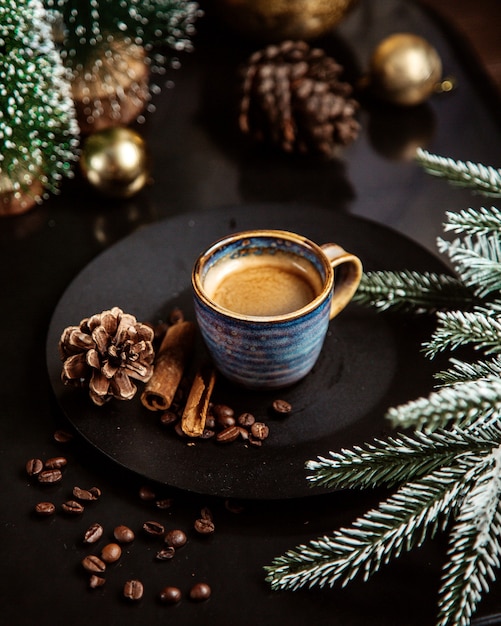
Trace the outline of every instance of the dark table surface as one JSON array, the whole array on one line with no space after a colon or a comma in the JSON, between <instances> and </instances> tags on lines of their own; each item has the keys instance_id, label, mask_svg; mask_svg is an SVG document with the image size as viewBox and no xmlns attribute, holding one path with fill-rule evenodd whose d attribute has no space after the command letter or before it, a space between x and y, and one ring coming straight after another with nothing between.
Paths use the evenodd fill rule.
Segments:
<instances>
[{"instance_id":1,"label":"dark table surface","mask_svg":"<svg viewBox=\"0 0 501 626\"><path fill-rule=\"evenodd\" d=\"M335 493L263 501L258 498L242 502L238 511L224 498L188 493L153 482L103 455L77 433L70 443L60 444L52 436L58 428L71 429L54 396L46 368L46 340L51 318L64 292L82 270L101 253L145 225L185 215L242 211L249 205L276 203L279 208L304 206L338 216L369 219L418 245L426 257L433 258L445 211L486 205L488 200L425 174L412 160L401 157L417 132L431 152L499 167L500 128L499 103L480 69L462 52L461 41L412 2L403 0L360 1L356 9L332 34L317 42L344 64L353 78L365 70L371 51L384 36L396 31L412 31L425 37L440 51L445 73L457 78L457 90L435 97L417 111L398 112L366 102L361 112L362 135L331 162L297 159L248 147L232 126L232 95L236 66L255 45L231 36L209 20L200 23L195 52L182 58L182 66L173 76L176 85L156 98L156 110L140 129L152 154L154 182L129 201L112 201L93 191L78 177L63 186L62 193L22 216L1 219L0 228L1 340L4 357L0 386L1 410L0 450L2 485L0 504L0 559L3 571L0 587L0 624L10 625L53 624L208 624L215 625L334 624L342 626L423 626L434 623L441 567L445 560L446 537L440 536L388 566L366 583L354 583L343 589L272 593L264 578L263 567L277 554L348 523L386 495L376 491ZM84 530L95 521L103 524L107 538L115 525L127 524L139 534L107 576L106 586L90 591L80 561L90 550L81 543ZM77 518L58 514L46 519L35 518L32 507L41 500L65 502L74 486L101 488L102 497ZM156 544L148 541L139 530L147 519L186 530L190 541L169 563L155 563ZM68 458L62 483L45 490L26 477L25 462L32 457L45 459L59 455ZM183 600L175 607L161 606L155 598L162 587L171 583L186 592L194 581L209 582L214 595L202 605ZM501 609L498 583L480 604L475 624L501 623L495 616ZM199 538L190 530L204 505L212 508L217 532L209 538ZM145 596L139 604L130 606L121 599L122 584L133 577L145 583ZM145 484L155 491L156 499L172 498L172 507L163 510L138 495Z\"/></svg>"}]
</instances>

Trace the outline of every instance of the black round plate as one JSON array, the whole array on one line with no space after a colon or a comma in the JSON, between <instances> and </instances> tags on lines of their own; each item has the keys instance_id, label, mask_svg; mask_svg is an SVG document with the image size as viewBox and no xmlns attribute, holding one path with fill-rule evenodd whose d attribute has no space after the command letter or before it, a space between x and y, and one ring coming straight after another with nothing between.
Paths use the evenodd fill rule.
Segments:
<instances>
[{"instance_id":1,"label":"black round plate","mask_svg":"<svg viewBox=\"0 0 501 626\"><path fill-rule=\"evenodd\" d=\"M365 270L390 269L446 271L440 261L414 242L383 226L347 214L301 206L244 206L176 217L144 227L98 256L75 278L59 302L51 320L47 343L47 362L50 379L58 404L71 423L92 445L118 463L148 479L196 493L235 498L274 499L308 496L319 492L308 485L305 462L330 451L366 442L390 429L383 416L388 408L430 392L434 368L421 353L421 343L430 336L431 324L427 317L381 314L352 303L333 321L320 358L312 372L301 382L285 390L270 392L245 391L219 378L212 398L242 412L249 411L268 423L271 434L262 447L255 448L238 441L228 444L195 440L189 443L159 426L159 414L144 409L137 394L132 401L112 401L101 408L93 405L85 391L68 388L60 383L61 364L57 348L62 330L93 314L117 306L144 322L165 319L175 306L181 306L187 319L193 319L190 286L191 268L199 252L226 233L252 228L277 228L297 231L321 244L333 240L362 258ZM278 397L290 401L294 409L287 418L278 418L270 413L271 402Z\"/></svg>"}]
</instances>

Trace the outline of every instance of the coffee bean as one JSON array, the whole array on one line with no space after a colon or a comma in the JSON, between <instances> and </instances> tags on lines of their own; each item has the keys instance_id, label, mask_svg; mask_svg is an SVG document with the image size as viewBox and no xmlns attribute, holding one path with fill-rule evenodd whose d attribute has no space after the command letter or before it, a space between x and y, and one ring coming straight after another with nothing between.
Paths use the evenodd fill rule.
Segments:
<instances>
[{"instance_id":1,"label":"coffee bean","mask_svg":"<svg viewBox=\"0 0 501 626\"><path fill-rule=\"evenodd\" d=\"M178 421L174 426L174 430L177 436L181 438L186 438L187 436L185 432L183 431L181 422Z\"/></svg>"},{"instance_id":2,"label":"coffee bean","mask_svg":"<svg viewBox=\"0 0 501 626\"><path fill-rule=\"evenodd\" d=\"M266 439L269 435L269 427L265 424L261 422L255 422L251 428L251 433L256 440L262 440Z\"/></svg>"},{"instance_id":3,"label":"coffee bean","mask_svg":"<svg viewBox=\"0 0 501 626\"><path fill-rule=\"evenodd\" d=\"M234 415L234 410L230 407L222 404L218 404L213 406L213 413L216 419L216 421L221 427L225 428L236 425L236 421Z\"/></svg>"},{"instance_id":4,"label":"coffee bean","mask_svg":"<svg viewBox=\"0 0 501 626\"><path fill-rule=\"evenodd\" d=\"M169 316L169 323L172 325L184 321L184 314L182 310L178 307L175 307L171 312Z\"/></svg>"},{"instance_id":5,"label":"coffee bean","mask_svg":"<svg viewBox=\"0 0 501 626\"><path fill-rule=\"evenodd\" d=\"M208 599L211 595L211 589L209 585L205 583L197 583L193 585L189 592L189 597L194 601L203 601Z\"/></svg>"},{"instance_id":6,"label":"coffee bean","mask_svg":"<svg viewBox=\"0 0 501 626\"><path fill-rule=\"evenodd\" d=\"M233 425L228 427L221 431L216 435L216 440L221 443L230 443L236 440L240 436L240 431L239 427Z\"/></svg>"},{"instance_id":7,"label":"coffee bean","mask_svg":"<svg viewBox=\"0 0 501 626\"><path fill-rule=\"evenodd\" d=\"M34 458L27 461L25 468L28 476L37 476L43 470L44 466L42 459Z\"/></svg>"},{"instance_id":8,"label":"coffee bean","mask_svg":"<svg viewBox=\"0 0 501 626\"><path fill-rule=\"evenodd\" d=\"M84 513L84 508L82 504L74 500L68 500L61 505L62 510L66 513L73 515L78 515Z\"/></svg>"},{"instance_id":9,"label":"coffee bean","mask_svg":"<svg viewBox=\"0 0 501 626\"><path fill-rule=\"evenodd\" d=\"M55 506L52 502L40 502L36 504L35 508L35 512L39 515L44 516L48 516L52 515L55 511L56 507Z\"/></svg>"},{"instance_id":10,"label":"coffee bean","mask_svg":"<svg viewBox=\"0 0 501 626\"><path fill-rule=\"evenodd\" d=\"M60 469L66 466L67 464L67 460L65 457L59 456L58 457L54 457L50 458L45 461L45 468L50 469Z\"/></svg>"},{"instance_id":11,"label":"coffee bean","mask_svg":"<svg viewBox=\"0 0 501 626\"><path fill-rule=\"evenodd\" d=\"M194 525L194 529L200 534L204 535L208 535L214 533L215 529L214 522L210 519L199 518L195 521Z\"/></svg>"},{"instance_id":12,"label":"coffee bean","mask_svg":"<svg viewBox=\"0 0 501 626\"><path fill-rule=\"evenodd\" d=\"M247 413L242 413L237 419L238 424L243 427L251 427L255 422L256 421L254 415L250 413L246 412Z\"/></svg>"},{"instance_id":13,"label":"coffee bean","mask_svg":"<svg viewBox=\"0 0 501 626\"><path fill-rule=\"evenodd\" d=\"M164 534L165 530L164 526L158 522L154 521L146 521L142 527L146 534L153 536L160 536Z\"/></svg>"},{"instance_id":14,"label":"coffee bean","mask_svg":"<svg viewBox=\"0 0 501 626\"><path fill-rule=\"evenodd\" d=\"M256 447L260 447L263 445L263 441L252 436L249 436L248 442L251 446Z\"/></svg>"},{"instance_id":15,"label":"coffee bean","mask_svg":"<svg viewBox=\"0 0 501 626\"><path fill-rule=\"evenodd\" d=\"M114 528L113 533L114 537L118 542L123 543L128 543L132 542L135 538L135 534L132 529L124 525L120 525Z\"/></svg>"},{"instance_id":16,"label":"coffee bean","mask_svg":"<svg viewBox=\"0 0 501 626\"><path fill-rule=\"evenodd\" d=\"M84 557L82 561L82 565L87 572L94 573L103 573L106 569L106 564L98 557L94 555L89 555Z\"/></svg>"},{"instance_id":17,"label":"coffee bean","mask_svg":"<svg viewBox=\"0 0 501 626\"><path fill-rule=\"evenodd\" d=\"M185 545L187 541L187 537L183 530L178 529L174 529L168 531L165 535L164 540L167 545L172 547L176 549L181 547Z\"/></svg>"},{"instance_id":18,"label":"coffee bean","mask_svg":"<svg viewBox=\"0 0 501 626\"><path fill-rule=\"evenodd\" d=\"M152 501L156 498L156 494L155 493L150 487L146 486L142 486L139 490L139 496L141 500L146 501Z\"/></svg>"},{"instance_id":19,"label":"coffee bean","mask_svg":"<svg viewBox=\"0 0 501 626\"><path fill-rule=\"evenodd\" d=\"M37 476L38 481L43 484L53 484L58 482L62 480L62 473L60 469L48 469L40 472Z\"/></svg>"},{"instance_id":20,"label":"coffee bean","mask_svg":"<svg viewBox=\"0 0 501 626\"><path fill-rule=\"evenodd\" d=\"M212 415L208 415L205 422L205 428L209 430L214 430L216 427L216 421L214 416Z\"/></svg>"},{"instance_id":21,"label":"coffee bean","mask_svg":"<svg viewBox=\"0 0 501 626\"><path fill-rule=\"evenodd\" d=\"M56 442L61 443L66 443L72 440L73 439L73 435L67 431L59 429L54 432L53 437Z\"/></svg>"},{"instance_id":22,"label":"coffee bean","mask_svg":"<svg viewBox=\"0 0 501 626\"><path fill-rule=\"evenodd\" d=\"M123 593L124 597L132 601L137 601L141 599L143 595L144 590L143 585L139 580L129 580L124 584Z\"/></svg>"},{"instance_id":23,"label":"coffee bean","mask_svg":"<svg viewBox=\"0 0 501 626\"><path fill-rule=\"evenodd\" d=\"M274 412L282 416L287 415L291 412L292 408L291 404L285 400L279 399L273 401L272 406Z\"/></svg>"},{"instance_id":24,"label":"coffee bean","mask_svg":"<svg viewBox=\"0 0 501 626\"><path fill-rule=\"evenodd\" d=\"M93 501L97 499L97 496L91 490L81 489L80 487L76 486L75 485L72 492L74 497L80 500L87 501Z\"/></svg>"},{"instance_id":25,"label":"coffee bean","mask_svg":"<svg viewBox=\"0 0 501 626\"><path fill-rule=\"evenodd\" d=\"M106 580L102 577L95 575L97 574L92 574L89 579L89 587L93 589L98 588L104 585Z\"/></svg>"},{"instance_id":26,"label":"coffee bean","mask_svg":"<svg viewBox=\"0 0 501 626\"><path fill-rule=\"evenodd\" d=\"M160 417L160 424L163 426L170 426L176 423L178 419L178 415L173 411L170 410L164 411Z\"/></svg>"},{"instance_id":27,"label":"coffee bean","mask_svg":"<svg viewBox=\"0 0 501 626\"><path fill-rule=\"evenodd\" d=\"M101 490L97 487L91 487L89 490L89 491L93 497L94 500L96 500L100 498L102 494Z\"/></svg>"},{"instance_id":28,"label":"coffee bean","mask_svg":"<svg viewBox=\"0 0 501 626\"><path fill-rule=\"evenodd\" d=\"M101 559L106 563L113 563L119 560L120 556L121 558L122 551L121 547L115 543L108 543L102 548L101 555Z\"/></svg>"},{"instance_id":29,"label":"coffee bean","mask_svg":"<svg viewBox=\"0 0 501 626\"><path fill-rule=\"evenodd\" d=\"M159 593L159 598L162 603L169 604L176 604L181 600L182 594L180 589L176 587L172 586L167 586Z\"/></svg>"},{"instance_id":30,"label":"coffee bean","mask_svg":"<svg viewBox=\"0 0 501 626\"><path fill-rule=\"evenodd\" d=\"M175 556L175 548L172 546L167 546L167 547L163 549L158 551L156 554L156 559L161 560L169 560Z\"/></svg>"},{"instance_id":31,"label":"coffee bean","mask_svg":"<svg viewBox=\"0 0 501 626\"><path fill-rule=\"evenodd\" d=\"M83 538L84 543L91 544L95 543L102 537L103 533L103 527L98 523L94 523L85 531L84 536L84 540Z\"/></svg>"}]
</instances>

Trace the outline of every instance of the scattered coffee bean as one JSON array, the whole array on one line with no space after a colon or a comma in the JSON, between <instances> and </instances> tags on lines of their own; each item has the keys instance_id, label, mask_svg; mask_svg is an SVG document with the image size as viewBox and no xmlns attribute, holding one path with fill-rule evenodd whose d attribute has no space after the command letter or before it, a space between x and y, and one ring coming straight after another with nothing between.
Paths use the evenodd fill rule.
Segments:
<instances>
[{"instance_id":1,"label":"scattered coffee bean","mask_svg":"<svg viewBox=\"0 0 501 626\"><path fill-rule=\"evenodd\" d=\"M37 476L43 470L44 466L43 461L37 458L34 458L27 461L26 466L25 465L28 476Z\"/></svg>"},{"instance_id":2,"label":"scattered coffee bean","mask_svg":"<svg viewBox=\"0 0 501 626\"><path fill-rule=\"evenodd\" d=\"M221 427L225 428L236 425L236 421L234 415L234 410L230 407L226 405L220 404L216 404L213 408L213 414L215 417L216 421Z\"/></svg>"},{"instance_id":3,"label":"scattered coffee bean","mask_svg":"<svg viewBox=\"0 0 501 626\"><path fill-rule=\"evenodd\" d=\"M62 510L66 513L73 515L78 515L84 513L84 508L82 504L77 501L73 500L68 500L61 505Z\"/></svg>"},{"instance_id":4,"label":"scattered coffee bean","mask_svg":"<svg viewBox=\"0 0 501 626\"><path fill-rule=\"evenodd\" d=\"M180 589L174 586L167 586L159 593L159 598L162 603L169 604L176 604L181 600L182 594Z\"/></svg>"},{"instance_id":5,"label":"scattered coffee bean","mask_svg":"<svg viewBox=\"0 0 501 626\"><path fill-rule=\"evenodd\" d=\"M142 486L139 490L139 496L141 500L146 501L152 501L156 498L156 494L155 493L150 487L146 486Z\"/></svg>"},{"instance_id":6,"label":"scattered coffee bean","mask_svg":"<svg viewBox=\"0 0 501 626\"><path fill-rule=\"evenodd\" d=\"M52 502L38 502L35 507L35 511L38 515L43 516L48 516L52 515L55 511L56 507L55 506Z\"/></svg>"},{"instance_id":7,"label":"scattered coffee bean","mask_svg":"<svg viewBox=\"0 0 501 626\"><path fill-rule=\"evenodd\" d=\"M247 428L252 426L255 422L256 421L254 415L246 412L247 413L242 413L237 419L238 424L243 427Z\"/></svg>"},{"instance_id":8,"label":"scattered coffee bean","mask_svg":"<svg viewBox=\"0 0 501 626\"><path fill-rule=\"evenodd\" d=\"M175 555L175 548L172 546L167 546L167 547L163 549L158 551L156 554L156 559L159 560L168 560L172 559Z\"/></svg>"},{"instance_id":9,"label":"scattered coffee bean","mask_svg":"<svg viewBox=\"0 0 501 626\"><path fill-rule=\"evenodd\" d=\"M101 558L104 562L109 564L118 561L122 554L122 550L120 546L116 543L108 543L102 548L101 553Z\"/></svg>"},{"instance_id":10,"label":"scattered coffee bean","mask_svg":"<svg viewBox=\"0 0 501 626\"><path fill-rule=\"evenodd\" d=\"M106 564L98 557L94 555L89 555L84 557L82 561L82 565L87 572L94 573L103 573L106 569Z\"/></svg>"},{"instance_id":11,"label":"scattered coffee bean","mask_svg":"<svg viewBox=\"0 0 501 626\"><path fill-rule=\"evenodd\" d=\"M178 529L174 529L168 531L165 535L164 540L167 545L177 549L185 545L187 541L187 537L183 530Z\"/></svg>"},{"instance_id":12,"label":"scattered coffee bean","mask_svg":"<svg viewBox=\"0 0 501 626\"><path fill-rule=\"evenodd\" d=\"M89 491L92 495L94 500L95 499L96 500L100 498L102 494L101 490L97 487L91 487L89 490Z\"/></svg>"},{"instance_id":13,"label":"scattered coffee bean","mask_svg":"<svg viewBox=\"0 0 501 626\"><path fill-rule=\"evenodd\" d=\"M97 499L97 496L91 490L81 489L80 487L76 486L75 486L72 491L74 497L80 500L85 501L93 501Z\"/></svg>"},{"instance_id":14,"label":"scattered coffee bean","mask_svg":"<svg viewBox=\"0 0 501 626\"><path fill-rule=\"evenodd\" d=\"M210 519L198 518L194 524L194 528L196 532L203 535L207 535L211 534L215 532L215 527L214 522Z\"/></svg>"},{"instance_id":15,"label":"scattered coffee bean","mask_svg":"<svg viewBox=\"0 0 501 626\"><path fill-rule=\"evenodd\" d=\"M141 599L143 595L144 590L143 585L139 580L129 580L124 584L123 593L124 597L129 600L133 601L137 601Z\"/></svg>"},{"instance_id":16,"label":"scattered coffee bean","mask_svg":"<svg viewBox=\"0 0 501 626\"><path fill-rule=\"evenodd\" d=\"M123 543L128 543L132 542L135 538L135 534L132 529L124 525L120 525L115 527L113 533L114 537L118 542Z\"/></svg>"},{"instance_id":17,"label":"scattered coffee bean","mask_svg":"<svg viewBox=\"0 0 501 626\"><path fill-rule=\"evenodd\" d=\"M160 536L164 534L165 530L164 526L158 522L154 521L146 521L142 527L145 533L152 536Z\"/></svg>"},{"instance_id":18,"label":"scattered coffee bean","mask_svg":"<svg viewBox=\"0 0 501 626\"><path fill-rule=\"evenodd\" d=\"M282 416L287 415L292 411L292 405L288 401L281 399L277 399L272 403L272 407L274 412Z\"/></svg>"},{"instance_id":19,"label":"scattered coffee bean","mask_svg":"<svg viewBox=\"0 0 501 626\"><path fill-rule=\"evenodd\" d=\"M205 422L205 428L209 430L215 430L216 426L216 421L214 416L212 415L208 415Z\"/></svg>"},{"instance_id":20,"label":"scattered coffee bean","mask_svg":"<svg viewBox=\"0 0 501 626\"><path fill-rule=\"evenodd\" d=\"M89 587L93 589L98 588L104 585L106 580L102 577L95 575L97 574L92 574L89 579Z\"/></svg>"},{"instance_id":21,"label":"scattered coffee bean","mask_svg":"<svg viewBox=\"0 0 501 626\"><path fill-rule=\"evenodd\" d=\"M245 428L241 426L238 426L239 432L239 436L245 441L247 441L249 437L249 431Z\"/></svg>"},{"instance_id":22,"label":"scattered coffee bean","mask_svg":"<svg viewBox=\"0 0 501 626\"><path fill-rule=\"evenodd\" d=\"M67 460L65 457L59 456L57 457L53 457L46 460L44 465L46 469L61 469L67 465Z\"/></svg>"},{"instance_id":23,"label":"scattered coffee bean","mask_svg":"<svg viewBox=\"0 0 501 626\"><path fill-rule=\"evenodd\" d=\"M238 438L240 434L240 428L234 425L225 428L216 435L216 440L221 443L230 443L234 441Z\"/></svg>"},{"instance_id":24,"label":"scattered coffee bean","mask_svg":"<svg viewBox=\"0 0 501 626\"><path fill-rule=\"evenodd\" d=\"M211 595L211 589L209 585L205 583L197 583L193 585L189 592L189 597L194 601L203 601L208 599Z\"/></svg>"},{"instance_id":25,"label":"scattered coffee bean","mask_svg":"<svg viewBox=\"0 0 501 626\"><path fill-rule=\"evenodd\" d=\"M160 417L160 424L163 426L170 426L176 423L178 419L178 415L173 411L170 410L164 411Z\"/></svg>"},{"instance_id":26,"label":"scattered coffee bean","mask_svg":"<svg viewBox=\"0 0 501 626\"><path fill-rule=\"evenodd\" d=\"M38 481L43 484L53 484L58 482L62 480L62 473L60 469L48 469L40 472L37 476Z\"/></svg>"},{"instance_id":27,"label":"scattered coffee bean","mask_svg":"<svg viewBox=\"0 0 501 626\"><path fill-rule=\"evenodd\" d=\"M266 439L269 435L269 427L265 424L261 422L255 422L251 428L251 434L255 439L262 440Z\"/></svg>"},{"instance_id":28,"label":"scattered coffee bean","mask_svg":"<svg viewBox=\"0 0 501 626\"><path fill-rule=\"evenodd\" d=\"M54 432L53 437L56 442L61 443L66 443L72 440L73 439L73 435L69 432L64 430L59 429Z\"/></svg>"},{"instance_id":29,"label":"scattered coffee bean","mask_svg":"<svg viewBox=\"0 0 501 626\"><path fill-rule=\"evenodd\" d=\"M103 527L98 523L93 523L85 532L83 541L87 544L91 544L95 543L102 537L103 533Z\"/></svg>"}]
</instances>

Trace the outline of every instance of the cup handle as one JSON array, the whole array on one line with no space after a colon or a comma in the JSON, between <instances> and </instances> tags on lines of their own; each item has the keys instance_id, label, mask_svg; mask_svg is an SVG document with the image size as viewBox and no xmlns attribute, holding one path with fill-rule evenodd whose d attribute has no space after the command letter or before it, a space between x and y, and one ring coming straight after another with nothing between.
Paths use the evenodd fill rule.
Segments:
<instances>
[{"instance_id":1,"label":"cup handle","mask_svg":"<svg viewBox=\"0 0 501 626\"><path fill-rule=\"evenodd\" d=\"M327 243L320 246L329 260L332 268L340 267L335 283L330 315L331 320L342 311L352 299L357 289L361 279L363 271L362 263L358 257L345 251L341 246L333 243Z\"/></svg>"}]
</instances>

